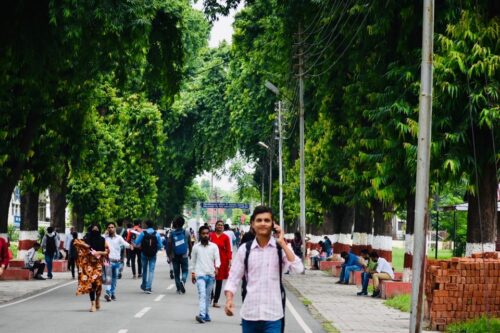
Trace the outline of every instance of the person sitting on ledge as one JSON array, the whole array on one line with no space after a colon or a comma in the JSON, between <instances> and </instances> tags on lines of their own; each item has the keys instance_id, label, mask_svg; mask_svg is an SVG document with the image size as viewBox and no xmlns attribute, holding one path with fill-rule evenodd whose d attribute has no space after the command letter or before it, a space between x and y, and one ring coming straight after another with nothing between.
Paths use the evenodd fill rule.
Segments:
<instances>
[{"instance_id":1,"label":"person sitting on ledge","mask_svg":"<svg viewBox=\"0 0 500 333\"><path fill-rule=\"evenodd\" d=\"M364 264L364 259L355 255L351 252L347 253L346 251L341 252L341 256L344 260L342 266L340 275L339 280L336 284L349 284L349 280L351 271L361 271Z\"/></svg>"},{"instance_id":2,"label":"person sitting on ledge","mask_svg":"<svg viewBox=\"0 0 500 333\"><path fill-rule=\"evenodd\" d=\"M372 297L380 297L379 280L394 280L394 274L393 270L391 266L386 259L380 257L376 251L370 252L370 259L378 264L374 272L372 275L374 290Z\"/></svg>"},{"instance_id":3,"label":"person sitting on ledge","mask_svg":"<svg viewBox=\"0 0 500 333\"><path fill-rule=\"evenodd\" d=\"M369 252L367 249L363 249L362 251L361 249L361 255L364 259L365 261L365 265L363 265L364 270L361 274L362 280L362 290L356 294L359 296L366 295L368 294L368 290L367 290L369 282L369 280L372 276L373 272L374 274L376 269L377 263L370 259Z\"/></svg>"},{"instance_id":4,"label":"person sitting on ledge","mask_svg":"<svg viewBox=\"0 0 500 333\"><path fill-rule=\"evenodd\" d=\"M38 242L34 242L33 246L26 254L24 260L26 270L27 269L31 270L34 274L34 278L38 280L45 280L45 279L42 275L44 271L45 267L45 263L42 263L39 259L38 261L36 253L40 249L40 245Z\"/></svg>"}]
</instances>

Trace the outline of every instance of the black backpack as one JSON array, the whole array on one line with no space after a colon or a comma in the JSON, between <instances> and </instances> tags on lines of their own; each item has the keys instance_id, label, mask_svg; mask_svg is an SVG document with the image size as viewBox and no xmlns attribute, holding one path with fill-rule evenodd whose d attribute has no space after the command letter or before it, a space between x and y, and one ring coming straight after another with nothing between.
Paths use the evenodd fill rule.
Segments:
<instances>
[{"instance_id":1,"label":"black backpack","mask_svg":"<svg viewBox=\"0 0 500 333\"><path fill-rule=\"evenodd\" d=\"M46 241L45 252L50 255L55 253L57 252L56 245L56 239L57 235L54 234L54 236L48 236L47 234Z\"/></svg>"},{"instance_id":2,"label":"black backpack","mask_svg":"<svg viewBox=\"0 0 500 333\"><path fill-rule=\"evenodd\" d=\"M285 317L286 297L286 293L282 281L282 271L283 267L282 266L283 262L282 255L282 249L280 245L276 243L277 247L277 251L279 260L279 269L280 287L281 295L283 310L283 318L281 319L282 323L281 332L284 333L285 323ZM244 280L242 284L242 293L243 301L246 296L247 292L246 288L247 282L248 284L246 277L248 273L248 262L251 249L251 244L252 246L253 241L248 241L244 244L246 249L244 263Z\"/></svg>"},{"instance_id":3,"label":"black backpack","mask_svg":"<svg viewBox=\"0 0 500 333\"><path fill-rule=\"evenodd\" d=\"M146 231L143 232L143 237L141 242L141 246L142 254L146 256L147 257L152 257L156 256L158 249L157 239L156 235L156 231L154 231L150 234Z\"/></svg>"}]
</instances>

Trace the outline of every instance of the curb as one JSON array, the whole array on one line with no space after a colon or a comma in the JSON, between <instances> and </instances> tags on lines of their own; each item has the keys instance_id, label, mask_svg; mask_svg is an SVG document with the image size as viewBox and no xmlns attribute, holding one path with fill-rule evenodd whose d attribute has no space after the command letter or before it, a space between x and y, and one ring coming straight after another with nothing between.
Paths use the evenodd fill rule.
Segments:
<instances>
[{"instance_id":1,"label":"curb","mask_svg":"<svg viewBox=\"0 0 500 333\"><path fill-rule=\"evenodd\" d=\"M53 288L60 286L67 283L71 281L77 282L77 280L73 280L69 279L71 280L62 280L59 282L50 286L43 287L29 292L23 293L22 295L16 296L8 300L4 301L0 301L0 305L2 306L7 305L10 303L16 302L29 297L34 296L40 293L42 293Z\"/></svg>"},{"instance_id":2,"label":"curb","mask_svg":"<svg viewBox=\"0 0 500 333\"><path fill-rule=\"evenodd\" d=\"M333 322L327 319L316 309L312 303L310 304L304 305L313 318L319 321L326 332L336 333L336 332L340 333L340 331L335 327ZM290 291L302 302L303 299L307 299L300 293L300 291L296 288L289 282L285 279L282 280L284 286ZM325 324L330 324L327 326L331 326L328 331L325 327Z\"/></svg>"}]
</instances>

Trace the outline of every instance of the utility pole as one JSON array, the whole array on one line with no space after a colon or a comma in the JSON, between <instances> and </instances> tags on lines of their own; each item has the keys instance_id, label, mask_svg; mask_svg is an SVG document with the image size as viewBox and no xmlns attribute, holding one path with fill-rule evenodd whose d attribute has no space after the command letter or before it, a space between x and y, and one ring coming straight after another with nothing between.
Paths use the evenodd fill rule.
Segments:
<instances>
[{"instance_id":1,"label":"utility pole","mask_svg":"<svg viewBox=\"0 0 500 333\"><path fill-rule=\"evenodd\" d=\"M412 265L413 269L412 280L412 303L410 321L410 333L420 333L422 329L424 288L427 233L429 221L429 178L432 110L432 97L433 67L432 63L433 55L434 7L434 0L424 0L423 13L422 44L421 81L421 87L419 103L419 126L415 204L414 248Z\"/></svg>"},{"instance_id":2,"label":"utility pole","mask_svg":"<svg viewBox=\"0 0 500 333\"><path fill-rule=\"evenodd\" d=\"M285 233L284 215L283 210L283 188L282 190L283 182L282 147L282 105L281 101L278 101L278 138L279 172L279 224Z\"/></svg>"},{"instance_id":3,"label":"utility pole","mask_svg":"<svg viewBox=\"0 0 500 333\"><path fill-rule=\"evenodd\" d=\"M273 151L273 146L272 141L271 139L271 143L268 148L269 158L269 184L268 203L268 207L271 207L272 201L271 203L272 197L272 169Z\"/></svg>"},{"instance_id":4,"label":"utility pole","mask_svg":"<svg viewBox=\"0 0 500 333\"><path fill-rule=\"evenodd\" d=\"M300 150L299 154L300 160L300 231L302 239L302 252L306 258L305 238L306 232L305 228L306 224L305 217L306 213L305 200L305 166L304 155L305 151L304 126L304 81L303 83L304 75L304 63L302 39L302 26L299 22L298 44L299 48L299 65L298 69L299 87L299 130Z\"/></svg>"}]
</instances>

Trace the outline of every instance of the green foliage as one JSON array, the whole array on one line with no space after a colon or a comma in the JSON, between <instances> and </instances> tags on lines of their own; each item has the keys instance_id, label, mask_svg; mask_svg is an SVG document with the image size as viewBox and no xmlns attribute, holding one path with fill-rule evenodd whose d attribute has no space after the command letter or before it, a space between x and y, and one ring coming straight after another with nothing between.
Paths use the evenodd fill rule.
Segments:
<instances>
[{"instance_id":1,"label":"green foliage","mask_svg":"<svg viewBox=\"0 0 500 333\"><path fill-rule=\"evenodd\" d=\"M9 225L7 234L9 241L13 242L17 242L19 238L19 230L13 225Z\"/></svg>"},{"instance_id":2,"label":"green foliage","mask_svg":"<svg viewBox=\"0 0 500 333\"><path fill-rule=\"evenodd\" d=\"M492 333L500 331L500 318L489 318L484 316L479 319L476 319L461 323L456 323L448 325L445 332L452 333Z\"/></svg>"},{"instance_id":3,"label":"green foliage","mask_svg":"<svg viewBox=\"0 0 500 333\"><path fill-rule=\"evenodd\" d=\"M407 312L409 313L411 309L411 295L409 294L401 294L403 295L398 295L389 299L384 301L383 303L388 306L399 310L403 312Z\"/></svg>"}]
</instances>

